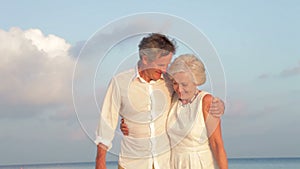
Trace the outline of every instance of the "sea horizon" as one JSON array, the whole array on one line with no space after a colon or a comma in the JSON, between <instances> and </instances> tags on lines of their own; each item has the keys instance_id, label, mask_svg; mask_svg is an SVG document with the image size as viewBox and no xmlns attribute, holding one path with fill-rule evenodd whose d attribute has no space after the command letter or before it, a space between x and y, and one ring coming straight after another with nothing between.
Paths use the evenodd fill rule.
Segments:
<instances>
[{"instance_id":1,"label":"sea horizon","mask_svg":"<svg viewBox=\"0 0 300 169\"><path fill-rule=\"evenodd\" d=\"M82 162L49 162L31 163L7 164L0 164L0 167L13 167L24 166L28 167L33 166L41 166L58 165L75 165L80 164L80 165L84 164L89 165L95 163L95 161L84 161ZM300 157L230 157L232 158L228 158L229 163L230 162L237 161L257 161L274 160L296 160L296 159L300 160ZM116 160L113 160L109 161L105 161L108 163L114 163L119 162Z\"/></svg>"}]
</instances>

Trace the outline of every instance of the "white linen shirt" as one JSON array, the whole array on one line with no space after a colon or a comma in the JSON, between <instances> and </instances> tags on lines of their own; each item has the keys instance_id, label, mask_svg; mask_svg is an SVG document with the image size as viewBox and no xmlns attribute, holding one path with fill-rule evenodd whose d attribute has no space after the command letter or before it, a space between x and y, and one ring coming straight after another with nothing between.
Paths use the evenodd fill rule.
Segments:
<instances>
[{"instance_id":1,"label":"white linen shirt","mask_svg":"<svg viewBox=\"0 0 300 169\"><path fill-rule=\"evenodd\" d=\"M171 102L173 90L170 85L167 85L166 81L162 78L156 81L147 82L139 76L137 69L131 69L131 70L121 73L112 78L105 97L102 107L100 120L97 132L96 144L101 143L111 148L113 139L118 121L119 114L125 121L129 130L129 136L123 136L121 143L121 149L119 157L119 165L126 169L152 169L152 165L154 165L155 169L165 169L169 168L170 152L170 145L166 130L166 122Z\"/></svg>"}]
</instances>

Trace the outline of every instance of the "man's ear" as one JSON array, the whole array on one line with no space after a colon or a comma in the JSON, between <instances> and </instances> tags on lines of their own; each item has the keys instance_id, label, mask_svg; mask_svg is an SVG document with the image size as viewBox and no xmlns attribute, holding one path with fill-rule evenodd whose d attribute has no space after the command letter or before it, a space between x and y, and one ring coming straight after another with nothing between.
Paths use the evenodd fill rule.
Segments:
<instances>
[{"instance_id":1,"label":"man's ear","mask_svg":"<svg viewBox=\"0 0 300 169\"><path fill-rule=\"evenodd\" d=\"M142 57L142 62L145 66L146 65L149 63L148 57L144 55Z\"/></svg>"}]
</instances>

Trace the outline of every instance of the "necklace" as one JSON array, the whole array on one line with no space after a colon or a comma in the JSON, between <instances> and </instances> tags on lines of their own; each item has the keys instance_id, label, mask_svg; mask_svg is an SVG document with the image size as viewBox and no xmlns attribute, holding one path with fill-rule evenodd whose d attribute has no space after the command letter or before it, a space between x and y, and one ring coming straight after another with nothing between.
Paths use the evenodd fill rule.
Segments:
<instances>
[{"instance_id":1,"label":"necklace","mask_svg":"<svg viewBox=\"0 0 300 169\"><path fill-rule=\"evenodd\" d=\"M184 99L185 100L179 99L182 103L184 105L190 103L192 103L196 98L200 91L198 90L197 89L194 95L190 100Z\"/></svg>"}]
</instances>

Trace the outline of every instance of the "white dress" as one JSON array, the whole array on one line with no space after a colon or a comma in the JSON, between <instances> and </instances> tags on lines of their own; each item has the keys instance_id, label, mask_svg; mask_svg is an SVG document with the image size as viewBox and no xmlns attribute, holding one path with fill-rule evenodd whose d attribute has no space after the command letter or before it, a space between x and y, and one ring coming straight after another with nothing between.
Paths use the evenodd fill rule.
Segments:
<instances>
[{"instance_id":1,"label":"white dress","mask_svg":"<svg viewBox=\"0 0 300 169\"><path fill-rule=\"evenodd\" d=\"M184 105L177 99L172 106L169 115L167 125L168 133L172 150L171 151L171 169L214 169L218 168L209 145L209 142L206 130L205 121L203 116L202 107L202 100L205 95L209 93L201 91L197 96L193 102L188 104Z\"/></svg>"}]
</instances>

